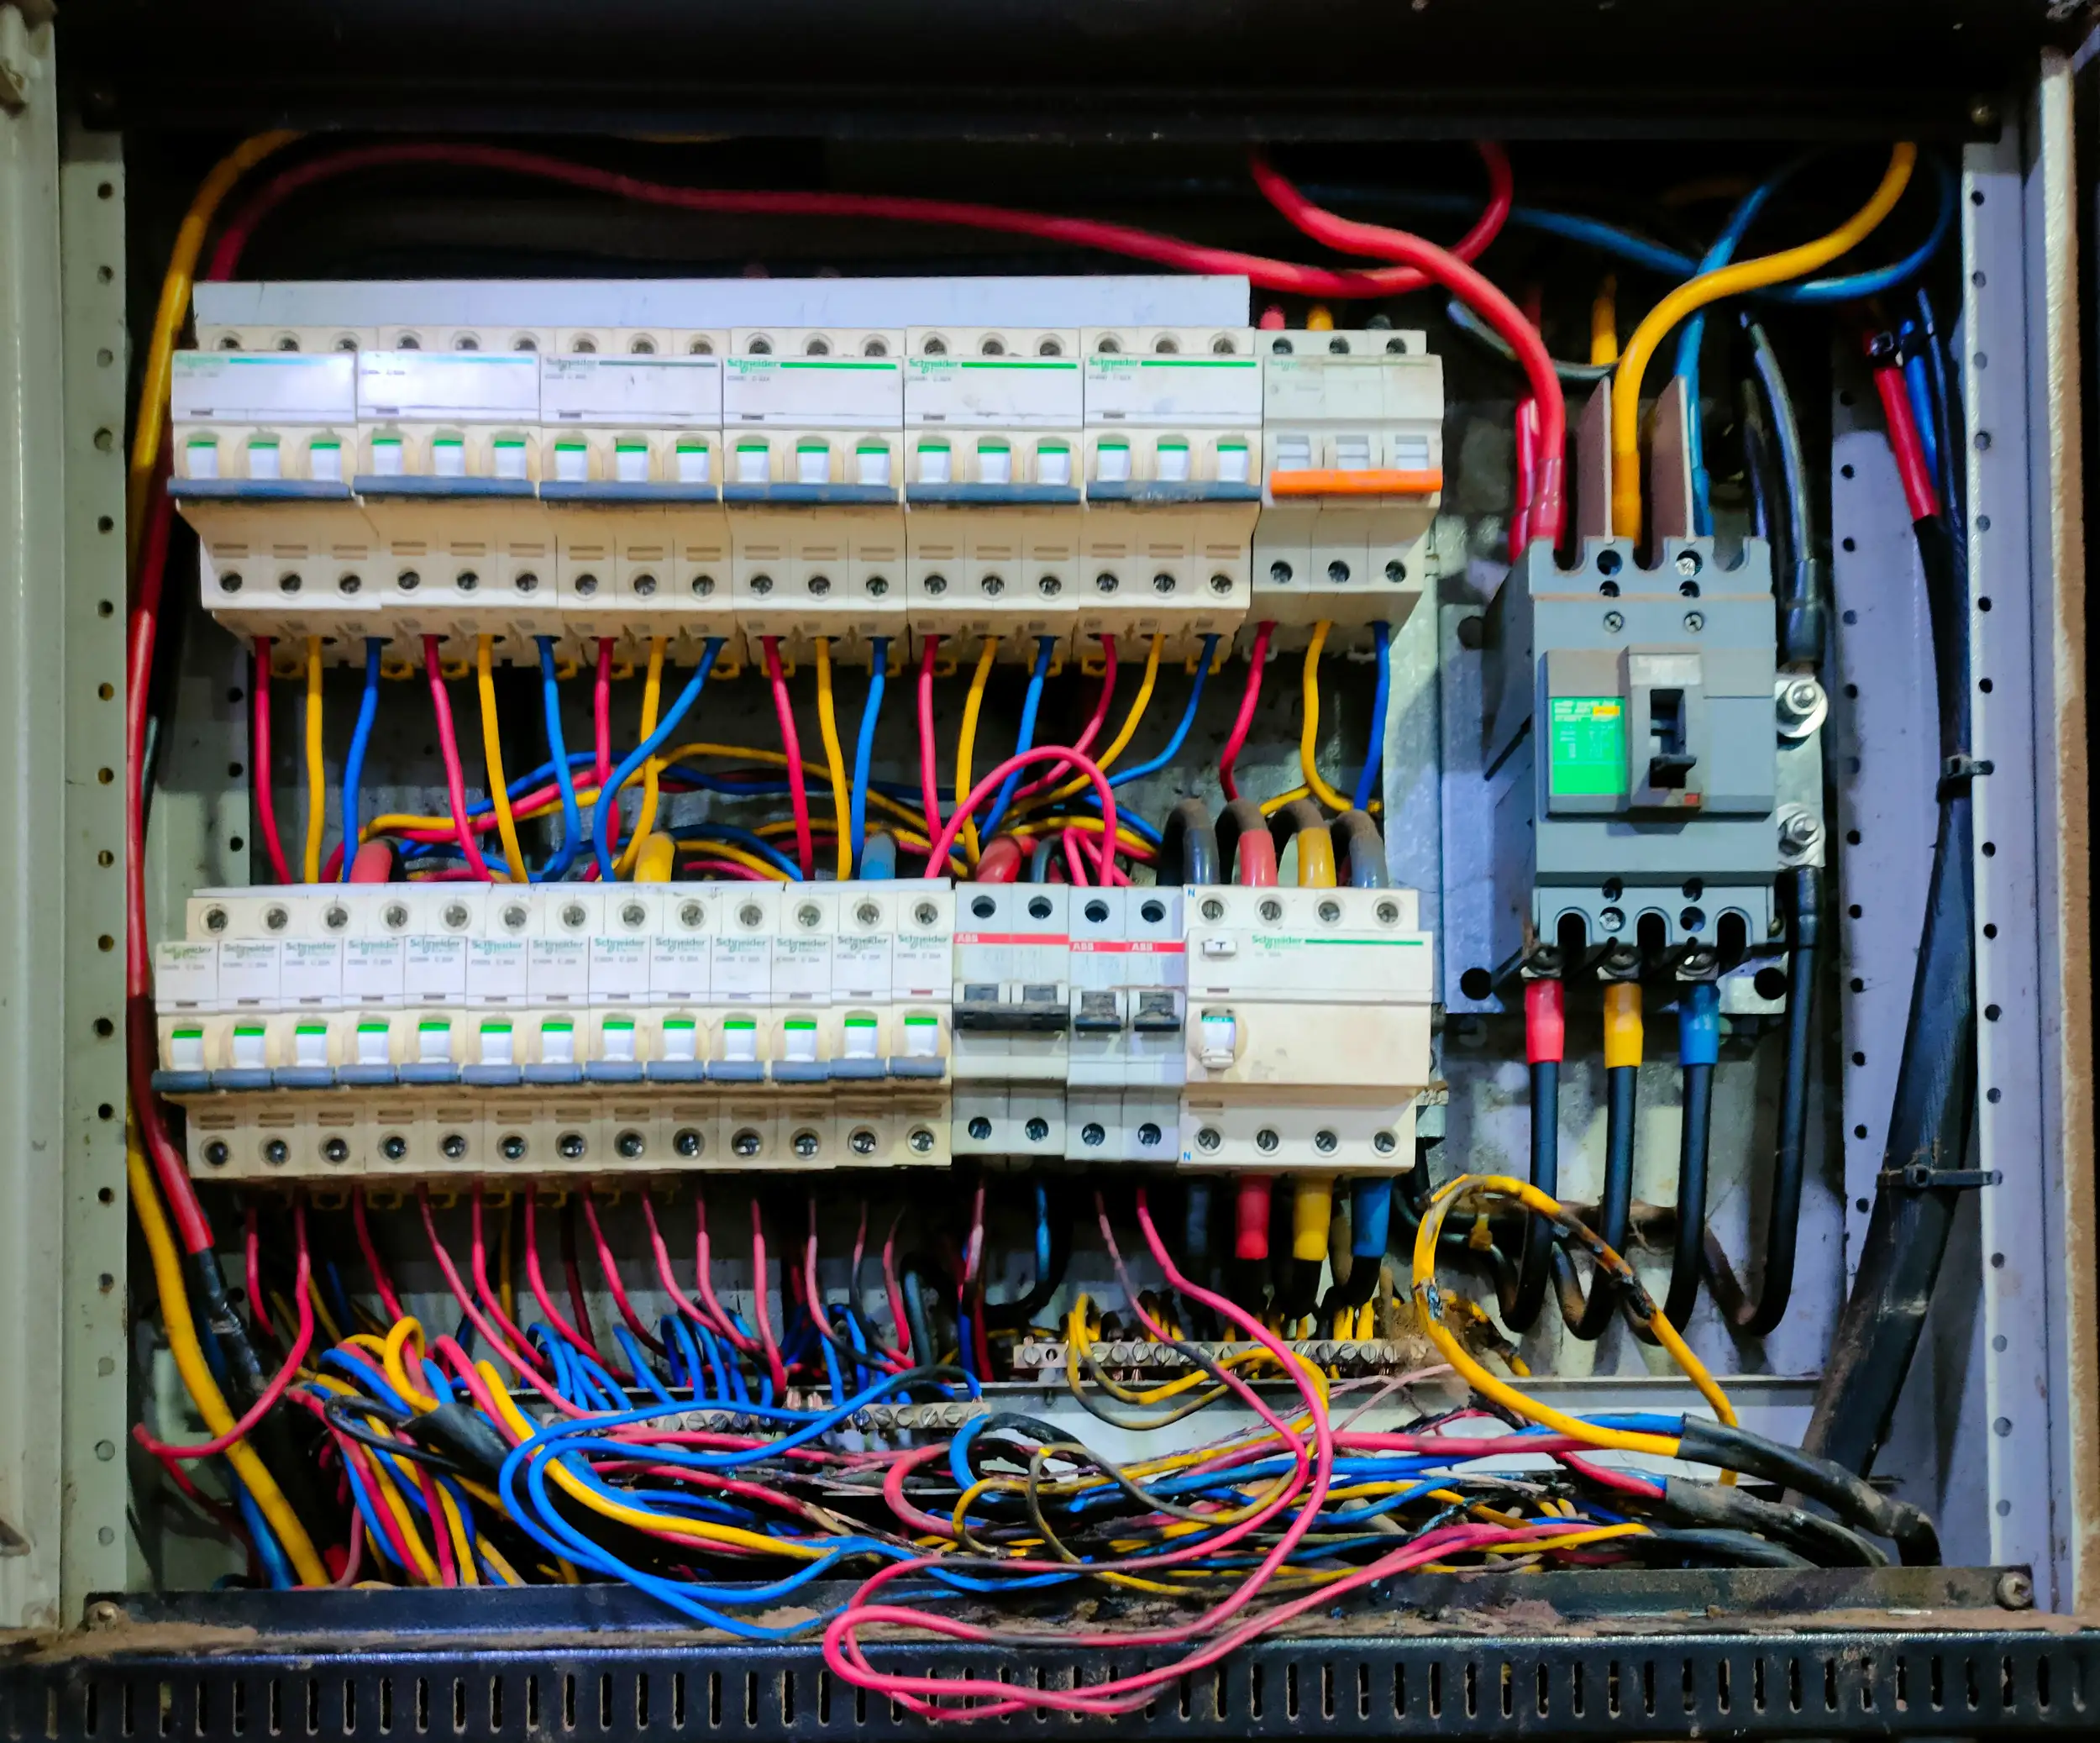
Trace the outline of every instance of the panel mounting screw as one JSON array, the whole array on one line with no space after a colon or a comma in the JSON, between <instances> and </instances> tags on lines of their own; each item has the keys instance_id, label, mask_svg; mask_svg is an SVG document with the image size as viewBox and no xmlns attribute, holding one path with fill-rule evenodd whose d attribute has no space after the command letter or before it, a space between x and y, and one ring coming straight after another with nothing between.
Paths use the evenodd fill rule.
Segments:
<instances>
[{"instance_id":1,"label":"panel mounting screw","mask_svg":"<svg viewBox=\"0 0 2100 1743\"><path fill-rule=\"evenodd\" d=\"M107 1599L90 1604L87 1614L87 1622L91 1628L103 1629L112 1628L120 1625L123 1620L123 1614L118 1604Z\"/></svg>"},{"instance_id":2,"label":"panel mounting screw","mask_svg":"<svg viewBox=\"0 0 2100 1743\"><path fill-rule=\"evenodd\" d=\"M1604 618L1604 626L1608 633L1616 633L1623 630L1625 624L1624 615L1616 610L1605 612Z\"/></svg>"},{"instance_id":3,"label":"panel mounting screw","mask_svg":"<svg viewBox=\"0 0 2100 1743\"><path fill-rule=\"evenodd\" d=\"M2009 1571L1999 1575L1994 1584L1994 1597L2001 1607L2013 1610L2023 1610L2032 1607L2035 1599L2033 1583L2029 1575L2019 1571Z\"/></svg>"},{"instance_id":4,"label":"panel mounting screw","mask_svg":"<svg viewBox=\"0 0 2100 1743\"><path fill-rule=\"evenodd\" d=\"M1972 124L1980 129L1992 128L1998 124L1998 114L1995 105L1987 100L1979 98L1971 102L1967 114ZM2058 18L2070 15L2070 11L2061 8L2050 8L2050 17Z\"/></svg>"}]
</instances>

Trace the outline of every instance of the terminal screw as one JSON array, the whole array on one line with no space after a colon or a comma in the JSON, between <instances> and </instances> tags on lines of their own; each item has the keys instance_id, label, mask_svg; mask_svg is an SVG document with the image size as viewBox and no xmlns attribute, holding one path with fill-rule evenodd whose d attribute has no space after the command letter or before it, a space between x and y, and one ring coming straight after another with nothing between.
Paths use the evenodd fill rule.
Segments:
<instances>
[{"instance_id":1,"label":"terminal screw","mask_svg":"<svg viewBox=\"0 0 2100 1743\"><path fill-rule=\"evenodd\" d=\"M1796 811L1784 819L1780 827L1780 845L1782 854L1796 858L1812 853L1820 845L1823 837L1823 826L1814 815L1805 811Z\"/></svg>"}]
</instances>

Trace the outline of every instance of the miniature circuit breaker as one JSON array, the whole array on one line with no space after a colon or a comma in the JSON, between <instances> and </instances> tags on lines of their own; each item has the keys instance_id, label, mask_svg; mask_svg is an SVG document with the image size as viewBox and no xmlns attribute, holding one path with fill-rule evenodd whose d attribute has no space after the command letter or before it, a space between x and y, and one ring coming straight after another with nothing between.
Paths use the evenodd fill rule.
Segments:
<instances>
[{"instance_id":1,"label":"miniature circuit breaker","mask_svg":"<svg viewBox=\"0 0 2100 1743\"><path fill-rule=\"evenodd\" d=\"M1373 623L1399 626L1423 594L1425 540L1442 497L1444 396L1441 360L1429 353L1420 331L1262 332L1265 491L1255 536L1250 621L1277 624L1272 647L1303 647L1319 621L1334 625L1328 648L1368 649Z\"/></svg>"},{"instance_id":2,"label":"miniature circuit breaker","mask_svg":"<svg viewBox=\"0 0 2100 1743\"><path fill-rule=\"evenodd\" d=\"M1184 1037L1187 978L1183 891L1170 886L1084 890L1070 897L1071 1028L1068 1054L1066 1158L1074 1161L1171 1162L1178 1157L1180 1100L1186 1077Z\"/></svg>"},{"instance_id":3,"label":"miniature circuit breaker","mask_svg":"<svg viewBox=\"0 0 2100 1743\"><path fill-rule=\"evenodd\" d=\"M1072 1024L1071 946L1068 914L1072 891L1065 886L967 886L958 893L954 937L953 1143L956 1155L991 1154L1062 1158L1066 1150L1066 1096Z\"/></svg>"},{"instance_id":4,"label":"miniature circuit breaker","mask_svg":"<svg viewBox=\"0 0 2100 1743\"><path fill-rule=\"evenodd\" d=\"M904 416L903 331L795 329L732 331L723 388L724 500L732 534L734 611L748 644L778 637L784 657L809 658L817 635L829 638L833 656L865 663L869 642L880 636L901 648L906 624L906 548L900 452Z\"/></svg>"},{"instance_id":5,"label":"miniature circuit breaker","mask_svg":"<svg viewBox=\"0 0 2100 1743\"><path fill-rule=\"evenodd\" d=\"M1082 643L1105 633L1139 648L1158 633L1171 655L1192 659L1210 633L1229 638L1248 611L1250 546L1262 499L1262 373L1251 329L1089 328L1081 333L1084 359L1086 512L1077 635Z\"/></svg>"},{"instance_id":6,"label":"miniature circuit breaker","mask_svg":"<svg viewBox=\"0 0 2100 1743\"><path fill-rule=\"evenodd\" d=\"M1060 656L1068 652L1080 596L1081 486L1077 467L1084 420L1078 329L914 328L907 331L904 397L910 612L914 635L958 639L967 647L997 635L1000 658L1029 664L1047 637Z\"/></svg>"}]
</instances>

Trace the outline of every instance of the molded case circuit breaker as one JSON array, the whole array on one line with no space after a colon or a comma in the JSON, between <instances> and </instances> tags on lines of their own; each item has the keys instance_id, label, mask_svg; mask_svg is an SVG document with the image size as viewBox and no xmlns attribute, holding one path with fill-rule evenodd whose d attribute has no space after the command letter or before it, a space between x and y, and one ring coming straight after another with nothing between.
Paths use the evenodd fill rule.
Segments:
<instances>
[{"instance_id":1,"label":"molded case circuit breaker","mask_svg":"<svg viewBox=\"0 0 2100 1743\"><path fill-rule=\"evenodd\" d=\"M1820 863L1819 690L1777 673L1769 547L1747 539L1732 567L1720 567L1711 540L1666 540L1660 565L1643 570L1625 543L1590 539L1578 568L1562 571L1549 546L1535 543L1512 571L1489 614L1488 765L1494 792L1497 886L1493 944L1499 977L1564 942L1563 927L1578 924L1586 955L1709 969L1719 957L1763 948L1777 926L1773 892L1777 874L1791 865Z\"/></svg>"}]
</instances>

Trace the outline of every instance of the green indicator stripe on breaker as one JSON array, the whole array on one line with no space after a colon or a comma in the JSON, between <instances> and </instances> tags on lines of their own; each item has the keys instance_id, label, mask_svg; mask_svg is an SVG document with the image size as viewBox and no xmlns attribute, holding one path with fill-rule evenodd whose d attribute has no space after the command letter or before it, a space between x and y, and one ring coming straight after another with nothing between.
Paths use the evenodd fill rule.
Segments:
<instances>
[{"instance_id":1,"label":"green indicator stripe on breaker","mask_svg":"<svg viewBox=\"0 0 2100 1743\"><path fill-rule=\"evenodd\" d=\"M1550 699L1549 762L1551 791L1560 795L1614 795L1625 792L1628 776L1624 701L1618 696L1556 696Z\"/></svg>"},{"instance_id":2,"label":"green indicator stripe on breaker","mask_svg":"<svg viewBox=\"0 0 2100 1743\"><path fill-rule=\"evenodd\" d=\"M1076 361L1003 359L1000 360L962 360L952 366L967 370L1073 370L1079 367Z\"/></svg>"}]
</instances>

